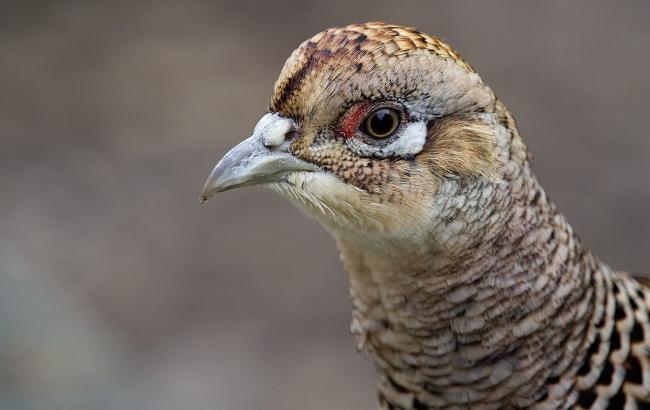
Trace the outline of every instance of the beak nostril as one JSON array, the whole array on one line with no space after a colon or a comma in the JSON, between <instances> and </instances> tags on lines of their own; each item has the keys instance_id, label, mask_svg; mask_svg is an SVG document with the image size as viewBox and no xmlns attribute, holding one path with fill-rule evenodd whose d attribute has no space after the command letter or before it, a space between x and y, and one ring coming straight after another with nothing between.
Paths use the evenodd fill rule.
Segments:
<instances>
[{"instance_id":1,"label":"beak nostril","mask_svg":"<svg viewBox=\"0 0 650 410\"><path fill-rule=\"evenodd\" d=\"M263 144L268 148L272 148L280 146L288 139L289 139L295 130L292 120L275 115L263 128L260 133Z\"/></svg>"},{"instance_id":2,"label":"beak nostril","mask_svg":"<svg viewBox=\"0 0 650 410\"><path fill-rule=\"evenodd\" d=\"M263 142L266 147L271 148L276 147L282 144L287 138L288 132L286 133L281 132L277 132L275 133L269 133L265 135L264 134Z\"/></svg>"}]
</instances>

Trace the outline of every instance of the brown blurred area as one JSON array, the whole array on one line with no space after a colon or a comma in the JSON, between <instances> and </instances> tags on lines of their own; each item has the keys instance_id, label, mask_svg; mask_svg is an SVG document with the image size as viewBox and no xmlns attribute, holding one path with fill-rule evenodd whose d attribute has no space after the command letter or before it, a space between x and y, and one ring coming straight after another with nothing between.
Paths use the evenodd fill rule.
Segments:
<instances>
[{"instance_id":1,"label":"brown blurred area","mask_svg":"<svg viewBox=\"0 0 650 410\"><path fill-rule=\"evenodd\" d=\"M233 144L248 136L269 101L273 82L289 52L308 36L330 26L373 20L411 25L447 40L462 53L512 110L535 158L537 175L586 243L615 268L650 273L650 1L635 1L393 1L192 1L176 2L4 1L0 10L0 409L218 409L374 409L374 382L371 364L357 353L348 329L350 314L346 273L341 269L335 245L323 229L273 193L258 188L225 193L202 207L197 199L203 181L218 158Z\"/></svg>"}]
</instances>

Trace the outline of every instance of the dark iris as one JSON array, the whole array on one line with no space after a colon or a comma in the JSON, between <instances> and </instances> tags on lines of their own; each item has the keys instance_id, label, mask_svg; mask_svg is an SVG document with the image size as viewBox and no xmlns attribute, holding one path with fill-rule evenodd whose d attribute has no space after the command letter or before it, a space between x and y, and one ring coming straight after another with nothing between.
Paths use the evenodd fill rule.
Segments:
<instances>
[{"instance_id":1,"label":"dark iris","mask_svg":"<svg viewBox=\"0 0 650 410\"><path fill-rule=\"evenodd\" d=\"M399 125L400 119L400 115L396 110L388 108L381 108L370 114L362 123L361 130L366 134L375 138L384 138L388 137L396 130Z\"/></svg>"}]
</instances>

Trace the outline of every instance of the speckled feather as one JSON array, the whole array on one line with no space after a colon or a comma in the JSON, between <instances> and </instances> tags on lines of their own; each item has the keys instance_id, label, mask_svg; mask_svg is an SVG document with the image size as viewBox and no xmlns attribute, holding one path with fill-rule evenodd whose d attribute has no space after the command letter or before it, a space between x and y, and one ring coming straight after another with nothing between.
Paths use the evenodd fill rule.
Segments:
<instances>
[{"instance_id":1,"label":"speckled feather","mask_svg":"<svg viewBox=\"0 0 650 410\"><path fill-rule=\"evenodd\" d=\"M298 158L318 165L324 173L297 173L272 186L321 223L334 235L350 278L353 313L352 331L357 337L359 348L368 353L376 365L380 408L389 409L570 409L650 409L650 294L644 285L622 273L613 271L590 252L545 193L530 169L530 156L509 111L457 52L436 38L405 27L373 22L326 30L301 44L289 57L276 84L269 111L296 121L296 137L291 140L290 152ZM426 123L426 142L419 152L404 157L368 154L364 137L341 125L350 109L369 102L391 102L408 110L408 121Z\"/></svg>"}]
</instances>

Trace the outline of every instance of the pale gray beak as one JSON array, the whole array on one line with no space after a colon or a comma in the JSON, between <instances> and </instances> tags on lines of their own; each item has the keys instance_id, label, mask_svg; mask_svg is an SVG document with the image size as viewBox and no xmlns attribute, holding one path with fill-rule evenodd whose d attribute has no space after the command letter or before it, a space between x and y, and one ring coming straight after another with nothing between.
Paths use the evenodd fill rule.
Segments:
<instances>
[{"instance_id":1,"label":"pale gray beak","mask_svg":"<svg viewBox=\"0 0 650 410\"><path fill-rule=\"evenodd\" d=\"M267 114L260 120L253 135L230 150L217 164L205 182L201 195L201 201L205 202L217 193L239 187L278 182L293 172L307 171L311 172L319 170L317 166L301 160L286 151L285 137L290 130L286 123L287 119L280 117L275 114Z\"/></svg>"}]
</instances>

